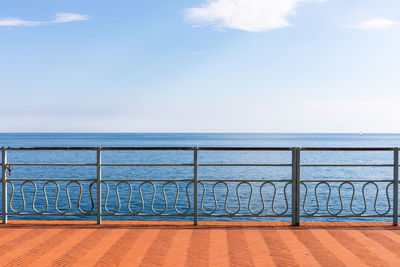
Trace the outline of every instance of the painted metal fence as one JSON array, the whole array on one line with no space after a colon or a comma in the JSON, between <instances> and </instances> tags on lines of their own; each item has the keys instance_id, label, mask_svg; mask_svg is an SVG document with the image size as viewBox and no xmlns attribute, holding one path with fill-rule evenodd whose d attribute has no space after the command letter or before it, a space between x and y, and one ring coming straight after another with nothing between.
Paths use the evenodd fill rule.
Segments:
<instances>
[{"instance_id":1,"label":"painted metal fence","mask_svg":"<svg viewBox=\"0 0 400 267\"><path fill-rule=\"evenodd\" d=\"M288 147L39 147L37 148L2 148L2 222L7 223L7 216L90 216L97 217L97 223L101 224L102 218L119 216L192 218L196 226L200 218L224 217L235 218L284 218L291 219L292 225L299 225L301 218L374 218L392 218L394 226L398 224L398 170L399 148L310 148ZM93 151L96 155L96 163L29 163L7 162L7 151ZM189 163L102 163L102 154L109 151L185 151L191 154ZM308 152L329 153L339 152L344 153L352 151L363 152L385 152L393 154L391 164L356 164L352 163L340 164L302 163L301 157ZM285 152L289 155L286 163L207 163L199 162L199 153L208 152L223 152L245 151L251 153L258 151ZM122 178L104 178L101 171L106 167L181 167L190 168L191 176L182 179ZM95 168L96 176L90 179L76 178L21 178L10 176L11 170L17 166L52 166L75 167L83 166ZM284 179L261 178L257 179L224 179L213 177L199 177L199 171L203 168L215 168L218 167L250 167L287 168L289 175ZM308 168L339 168L388 168L392 170L390 179L342 179L338 176L331 179L308 179L300 175ZM76 204L72 200L72 193L79 189ZM370 199L373 203L371 210L367 203ZM384 200L377 198L382 195L383 190ZM31 188L28 195L27 187ZM110 202L111 194L114 201ZM30 202L29 208L26 201ZM350 209L345 209L346 204Z\"/></svg>"}]
</instances>

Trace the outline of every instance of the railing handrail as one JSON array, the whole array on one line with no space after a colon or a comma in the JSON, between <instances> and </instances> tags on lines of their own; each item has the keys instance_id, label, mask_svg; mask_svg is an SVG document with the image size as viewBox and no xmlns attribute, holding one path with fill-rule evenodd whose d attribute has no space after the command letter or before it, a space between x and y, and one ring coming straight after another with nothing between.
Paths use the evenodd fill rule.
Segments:
<instances>
[{"instance_id":1,"label":"railing handrail","mask_svg":"<svg viewBox=\"0 0 400 267\"><path fill-rule=\"evenodd\" d=\"M99 149L104 151L108 150L112 151L137 150L152 150L156 151L161 150L189 150L187 151L198 149L196 150L211 151L239 151L243 150L248 151L290 151L293 149L298 149L304 151L392 151L399 147L308 147L310 146L304 147L297 146L291 147L286 146L278 147L260 147L248 146L240 147L242 146L234 147L223 146L217 147L209 147L211 146L203 147L202 146L196 147L187 146L183 147L179 146L175 147L167 146L163 147L163 146L150 146L116 147L112 147L108 146L104 147L94 146L89 147L67 146L61 146L59 147L1 147L1 149L10 150L8 151L15 150L81 150L91 150L95 151Z\"/></svg>"}]
</instances>

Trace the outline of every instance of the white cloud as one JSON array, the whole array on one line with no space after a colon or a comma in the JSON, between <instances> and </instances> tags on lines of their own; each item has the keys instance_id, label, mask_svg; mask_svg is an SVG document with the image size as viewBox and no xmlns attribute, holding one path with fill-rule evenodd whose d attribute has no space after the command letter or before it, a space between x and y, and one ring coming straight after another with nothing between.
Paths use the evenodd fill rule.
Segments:
<instances>
[{"instance_id":1,"label":"white cloud","mask_svg":"<svg viewBox=\"0 0 400 267\"><path fill-rule=\"evenodd\" d=\"M60 13L55 15L55 19L52 21L50 22L55 23L62 23L67 22L78 21L89 20L89 17L86 15L77 14L71 13Z\"/></svg>"},{"instance_id":2,"label":"white cloud","mask_svg":"<svg viewBox=\"0 0 400 267\"><path fill-rule=\"evenodd\" d=\"M54 19L53 20L45 21L35 21L23 20L16 18L11 17L5 18L0 18L0 26L18 27L25 26L35 26L53 24L57 23L61 23L77 21L89 20L89 16L85 15L70 13L58 13L60 14L56 14Z\"/></svg>"},{"instance_id":3,"label":"white cloud","mask_svg":"<svg viewBox=\"0 0 400 267\"><path fill-rule=\"evenodd\" d=\"M363 21L355 25L349 27L352 27L350 28L367 29L365 30L372 29L386 29L391 28L395 26L399 26L400 24L400 22L398 21L393 21L385 19L379 18L375 18L369 20Z\"/></svg>"},{"instance_id":4,"label":"white cloud","mask_svg":"<svg viewBox=\"0 0 400 267\"><path fill-rule=\"evenodd\" d=\"M35 21L28 21L19 19L17 18L9 17L7 18L0 18L0 26L12 26L16 27L21 26L34 26L42 24L41 22Z\"/></svg>"},{"instance_id":5,"label":"white cloud","mask_svg":"<svg viewBox=\"0 0 400 267\"><path fill-rule=\"evenodd\" d=\"M287 21L287 17L294 14L299 3L310 2L322 2L326 0L206 0L207 2L199 7L190 8L185 10L185 16L188 21L195 24L197 26L203 26L210 25L218 29L229 28L255 32L259 32L289 26L291 24Z\"/></svg>"}]
</instances>

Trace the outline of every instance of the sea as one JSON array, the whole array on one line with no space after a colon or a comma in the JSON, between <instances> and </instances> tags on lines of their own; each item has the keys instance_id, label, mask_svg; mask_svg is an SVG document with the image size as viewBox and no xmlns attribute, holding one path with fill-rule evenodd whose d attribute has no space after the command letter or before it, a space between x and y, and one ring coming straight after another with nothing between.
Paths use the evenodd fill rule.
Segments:
<instances>
[{"instance_id":1,"label":"sea","mask_svg":"<svg viewBox=\"0 0 400 267\"><path fill-rule=\"evenodd\" d=\"M381 167L301 167L300 172L300 212L302 221L390 221L393 210L393 165L393 151L301 151L300 162L305 165L320 164L347 164L390 165ZM9 219L96 220L96 185L86 179L96 179L96 166L19 166L14 163L96 163L96 151L44 151L9 150L7 154L7 162L11 164L11 171L7 170L8 184ZM218 147L400 147L400 134L320 133L0 133L0 147ZM292 178L291 166L199 166L198 171L199 220L290 221L291 211L291 186L288 181ZM108 186L102 185L102 207L103 220L193 220L193 170L193 166L103 166L102 177ZM198 164L291 164L291 151L198 151ZM193 164L193 151L169 151L102 151L102 164ZM89 211L92 216L86 216ZM44 217L46 213L53 214Z\"/></svg>"}]
</instances>

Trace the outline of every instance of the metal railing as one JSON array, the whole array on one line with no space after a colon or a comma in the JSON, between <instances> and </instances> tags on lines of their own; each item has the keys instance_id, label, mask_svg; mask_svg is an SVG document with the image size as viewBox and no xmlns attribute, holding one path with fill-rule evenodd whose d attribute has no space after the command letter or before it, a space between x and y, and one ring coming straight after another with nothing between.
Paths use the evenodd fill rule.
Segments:
<instances>
[{"instance_id":1,"label":"metal railing","mask_svg":"<svg viewBox=\"0 0 400 267\"><path fill-rule=\"evenodd\" d=\"M200 217L205 218L219 217L240 218L252 217L259 218L290 218L293 225L299 225L301 218L369 218L374 217L387 218L391 217L394 225L398 224L398 170L399 148L310 148L288 147L38 147L36 148L2 148L2 222L7 223L8 216L95 216L99 225L104 217L127 216L144 217L149 216L186 218L191 216L196 226ZM29 163L7 162L7 151L92 151L96 153L96 163ZM191 154L191 163L102 163L102 154L108 151L184 151ZM372 164L302 163L301 158L303 153L315 153L338 152L393 152L391 164ZM391 179L321 179L301 179L301 171L312 168L366 168L393 168ZM101 171L106 167L181 167L190 168L191 175L182 179L122 178L104 178ZM95 178L20 178L8 177L11 169L18 166L30 167L35 166L90 167L95 168ZM199 153L208 152L236 152L277 152L288 153L287 162L281 163L199 163ZM288 168L287 178L227 179L199 176L199 171L203 168L220 168L218 167L265 168ZM381 187L385 189L385 201L378 201ZM76 205L73 202L74 186L79 188ZM357 187L361 187L362 202L356 200ZM110 201L111 195L111 186L114 190L114 201ZM42 193L42 201L38 200L38 187ZM372 210L366 203L373 198ZM25 193L24 187L31 186L29 193ZM18 197L15 188L18 184L20 193ZM60 200L65 189L64 202ZM386 205L383 210L379 207L382 203ZM19 209L14 205L16 200L19 204ZM338 192L334 201L333 192ZM121 195L127 200L121 202ZM156 197L157 192L161 192L161 196ZM28 198L31 206L26 205ZM50 206L50 202L54 203L54 207ZM234 192L232 197L231 188Z\"/></svg>"}]
</instances>

